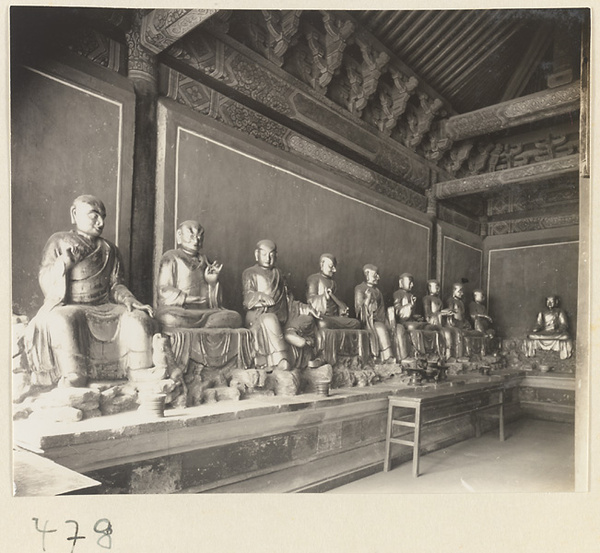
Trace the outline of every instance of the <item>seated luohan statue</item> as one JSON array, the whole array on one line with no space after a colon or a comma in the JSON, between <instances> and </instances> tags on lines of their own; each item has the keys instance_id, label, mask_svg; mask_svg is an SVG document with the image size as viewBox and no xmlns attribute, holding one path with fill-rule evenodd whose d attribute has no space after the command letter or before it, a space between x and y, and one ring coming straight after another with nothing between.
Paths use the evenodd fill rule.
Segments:
<instances>
[{"instance_id":1,"label":"seated luohan statue","mask_svg":"<svg viewBox=\"0 0 600 553\"><path fill-rule=\"evenodd\" d=\"M355 287L355 309L357 316L363 325L370 333L372 353L376 356L380 356L381 361L386 361L392 358L392 345L387 325L386 312L383 296L377 285L379 281L380 277L377 266L370 264L366 264L363 268L363 272L365 277L365 281Z\"/></svg>"},{"instance_id":2,"label":"seated luohan statue","mask_svg":"<svg viewBox=\"0 0 600 553\"><path fill-rule=\"evenodd\" d=\"M453 283L452 295L447 301L447 306L446 310L448 313L446 321L449 329L453 332L453 345L455 349L455 357L462 357L464 354L468 356L472 353L472 341L466 338L469 336L474 335L473 330L467 316L466 309L463 301L464 295L464 285L461 283Z\"/></svg>"},{"instance_id":3,"label":"seated luohan statue","mask_svg":"<svg viewBox=\"0 0 600 553\"><path fill-rule=\"evenodd\" d=\"M242 324L242 319L239 313L221 307L221 292L218 278L223 265L217 262L210 263L202 251L204 236L204 229L198 222L189 220L179 224L176 235L178 247L164 253L160 263L157 286L157 305L156 319L167 328L239 328Z\"/></svg>"},{"instance_id":4,"label":"seated luohan statue","mask_svg":"<svg viewBox=\"0 0 600 553\"><path fill-rule=\"evenodd\" d=\"M436 279L430 279L427 284L429 294L423 297L423 306L425 319L427 323L426 329L437 331L442 338L440 342L440 351L445 359L449 358L452 353L452 347L454 335L451 329L444 325L444 317L451 312L443 309L443 305L440 295L440 284Z\"/></svg>"},{"instance_id":5,"label":"seated luohan statue","mask_svg":"<svg viewBox=\"0 0 600 553\"><path fill-rule=\"evenodd\" d=\"M528 357L534 357L536 349L559 351L560 359L566 359L571 357L573 349L573 343L570 335L568 331L568 319L564 310L558 307L559 301L558 296L553 295L546 297L546 309L538 313L535 325L525 342L526 353Z\"/></svg>"},{"instance_id":6,"label":"seated luohan statue","mask_svg":"<svg viewBox=\"0 0 600 553\"><path fill-rule=\"evenodd\" d=\"M481 289L477 289L473 291L473 300L469 305L469 315L473 324L474 330L483 334L491 338L495 335L495 330L491 327L493 320L488 314L488 310L484 303L485 295Z\"/></svg>"},{"instance_id":7,"label":"seated luohan statue","mask_svg":"<svg viewBox=\"0 0 600 553\"><path fill-rule=\"evenodd\" d=\"M294 300L279 269L275 267L277 256L277 246L272 240L262 240L257 243L255 251L256 264L242 273L243 303L246 310L246 326L253 331L257 347L256 366L266 366L268 370L276 369L285 371L294 368L301 360L304 352L308 358L314 354L315 338L315 330L314 317L319 319L319 314L309 305Z\"/></svg>"},{"instance_id":8,"label":"seated luohan statue","mask_svg":"<svg viewBox=\"0 0 600 553\"><path fill-rule=\"evenodd\" d=\"M309 276L307 280L307 303L313 307L322 317L316 322L320 328L337 329L360 329L360 321L348 317L349 310L348 306L336 296L337 285L333 277L337 270L337 259L331 254L325 253L320 256L320 272Z\"/></svg>"},{"instance_id":9,"label":"seated luohan statue","mask_svg":"<svg viewBox=\"0 0 600 553\"><path fill-rule=\"evenodd\" d=\"M128 369L141 369L152 367L152 337L157 327L152 308L139 302L124 284L122 261L117 246L101 237L106 216L105 205L94 196L84 195L75 199L70 209L71 221L75 226L74 230L52 234L44 249L39 274L39 283L45 298L44 303L29 325L26 338L28 357L37 382L46 385L58 382L65 386L84 387L90 377L103 379L101 366L109 366L113 377L126 378Z\"/></svg>"},{"instance_id":10,"label":"seated luohan statue","mask_svg":"<svg viewBox=\"0 0 600 553\"><path fill-rule=\"evenodd\" d=\"M414 276L409 273L403 273L399 278L399 288L393 295L394 306L388 308L390 323L395 330L396 358L404 359L418 355L426 355L427 352L440 355L439 336L435 330L424 330L427 324L422 316L416 313L417 298L412 292L414 285Z\"/></svg>"}]
</instances>

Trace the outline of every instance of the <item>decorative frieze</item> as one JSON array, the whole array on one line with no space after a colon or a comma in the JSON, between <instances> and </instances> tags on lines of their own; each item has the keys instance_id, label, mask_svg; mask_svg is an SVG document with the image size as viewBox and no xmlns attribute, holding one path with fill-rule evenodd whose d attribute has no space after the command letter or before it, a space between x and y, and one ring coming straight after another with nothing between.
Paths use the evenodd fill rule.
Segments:
<instances>
[{"instance_id":1,"label":"decorative frieze","mask_svg":"<svg viewBox=\"0 0 600 553\"><path fill-rule=\"evenodd\" d=\"M414 154L392 140L382 140L369 130L364 122L358 120L345 110L305 88L299 87L292 77L284 77L280 71L270 71L267 63L256 54L242 47L238 50L235 43L227 37L217 37L205 31L183 40L169 49L164 63L169 63L168 56L221 82L237 92L277 112L312 128L358 153L362 157L381 167L384 174L397 178L409 185L423 190L429 186L430 172L432 168ZM399 84L405 84L406 93L415 85L414 81L395 72Z\"/></svg>"},{"instance_id":2,"label":"decorative frieze","mask_svg":"<svg viewBox=\"0 0 600 553\"><path fill-rule=\"evenodd\" d=\"M542 216L528 217L511 220L488 222L488 236L500 235L521 232L540 230L570 226L574 226L579 224L579 217L578 213L570 213L572 214Z\"/></svg>"},{"instance_id":3,"label":"decorative frieze","mask_svg":"<svg viewBox=\"0 0 600 553\"><path fill-rule=\"evenodd\" d=\"M445 128L448 137L455 141L482 135L571 112L579 110L580 83L576 82L565 86L540 92L467 113L450 117L446 123Z\"/></svg>"},{"instance_id":4,"label":"decorative frieze","mask_svg":"<svg viewBox=\"0 0 600 553\"><path fill-rule=\"evenodd\" d=\"M578 152L579 141L577 132L566 132L558 130L550 130L544 135L540 135L536 138L526 140L515 138L509 141L496 143L485 142L479 143L472 150L467 164L463 165L460 174L464 176L499 171L516 167L522 167L530 164L572 155ZM470 141L458 143L462 145ZM450 171L447 165L446 170Z\"/></svg>"},{"instance_id":5,"label":"decorative frieze","mask_svg":"<svg viewBox=\"0 0 600 553\"><path fill-rule=\"evenodd\" d=\"M352 180L369 189L417 210L424 212L427 206L427 197L399 183L385 177L311 140L292 131L283 125L253 110L173 69L161 66L163 88L161 92L166 96L197 112L212 118L279 149L293 153L311 163L315 163Z\"/></svg>"},{"instance_id":6,"label":"decorative frieze","mask_svg":"<svg viewBox=\"0 0 600 553\"><path fill-rule=\"evenodd\" d=\"M141 24L141 44L152 53L157 54L163 51L203 22L219 11L215 9L155 9L144 15Z\"/></svg>"},{"instance_id":7,"label":"decorative frieze","mask_svg":"<svg viewBox=\"0 0 600 553\"><path fill-rule=\"evenodd\" d=\"M524 188L513 186L489 197L487 203L487 216L494 217L522 212L530 212L538 210L559 209L569 209L577 212L579 197L578 176L575 174L570 177L565 178L555 185L550 185L547 181L539 185L534 185Z\"/></svg>"},{"instance_id":8,"label":"decorative frieze","mask_svg":"<svg viewBox=\"0 0 600 553\"><path fill-rule=\"evenodd\" d=\"M82 26L78 28L69 40L68 48L75 53L90 60L99 65L108 69L118 72L124 70L124 54L122 46L120 43L91 28Z\"/></svg>"},{"instance_id":9,"label":"decorative frieze","mask_svg":"<svg viewBox=\"0 0 600 553\"><path fill-rule=\"evenodd\" d=\"M572 155L556 159L535 163L527 166L514 168L440 183L435 185L435 194L438 199L454 197L490 191L500 188L508 184L527 183L537 182L557 176L577 172L579 168L579 155Z\"/></svg>"}]
</instances>

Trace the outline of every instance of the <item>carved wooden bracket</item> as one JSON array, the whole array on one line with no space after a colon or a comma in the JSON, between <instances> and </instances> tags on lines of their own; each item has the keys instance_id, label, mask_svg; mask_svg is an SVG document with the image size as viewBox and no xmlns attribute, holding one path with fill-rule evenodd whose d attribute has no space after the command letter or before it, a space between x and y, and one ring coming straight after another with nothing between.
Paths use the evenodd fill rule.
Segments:
<instances>
[{"instance_id":1,"label":"carved wooden bracket","mask_svg":"<svg viewBox=\"0 0 600 553\"><path fill-rule=\"evenodd\" d=\"M405 111L408 101L420 82L413 76L408 76L404 74L397 68L388 66L387 73L390 82L385 78L386 72L380 77L376 93L371 99L363 115L363 119L377 127L383 133L389 136L396 125L398 120Z\"/></svg>"},{"instance_id":2,"label":"carved wooden bracket","mask_svg":"<svg viewBox=\"0 0 600 553\"><path fill-rule=\"evenodd\" d=\"M407 131L405 139L405 145L414 151L421 143L425 135L430 129L437 112L441 109L443 102L438 98L432 98L424 92L418 92L419 103L419 107L409 104L406 113L407 127Z\"/></svg>"},{"instance_id":3,"label":"carved wooden bracket","mask_svg":"<svg viewBox=\"0 0 600 553\"><path fill-rule=\"evenodd\" d=\"M453 146L453 141L449 139L444 131L443 122L438 122L433 123L430 131L422 144L423 153L426 158L434 162L439 162L447 151Z\"/></svg>"},{"instance_id":4,"label":"carved wooden bracket","mask_svg":"<svg viewBox=\"0 0 600 553\"><path fill-rule=\"evenodd\" d=\"M348 39L355 29L355 24L347 17L333 13L322 12L323 24L322 30L305 21L300 22L300 33L305 40L298 40L298 45L291 49L286 64L286 70L309 85L318 92L324 94L334 74L339 68L342 62L343 53L346 47Z\"/></svg>"},{"instance_id":5,"label":"carved wooden bracket","mask_svg":"<svg viewBox=\"0 0 600 553\"><path fill-rule=\"evenodd\" d=\"M450 151L448 157L445 161L444 168L453 175L457 173L469 156L474 144L470 141L466 141L456 145Z\"/></svg>"},{"instance_id":6,"label":"carved wooden bracket","mask_svg":"<svg viewBox=\"0 0 600 553\"><path fill-rule=\"evenodd\" d=\"M549 131L546 135L534 140L519 141L493 144L488 142L478 144L477 148L473 149L469 157L468 165L462 172L471 175L479 174L485 172L493 172L528 165L532 163L568 156L578 152L578 137L576 133L570 133Z\"/></svg>"},{"instance_id":7,"label":"carved wooden bracket","mask_svg":"<svg viewBox=\"0 0 600 553\"><path fill-rule=\"evenodd\" d=\"M283 65L284 55L298 31L302 10L262 10L260 11L252 11L249 20L245 21L248 44L253 50L262 55L267 59L279 66Z\"/></svg>"},{"instance_id":8,"label":"carved wooden bracket","mask_svg":"<svg viewBox=\"0 0 600 553\"><path fill-rule=\"evenodd\" d=\"M521 167L517 167L470 177L435 184L435 195L438 199L442 199L492 191L510 184L522 184L539 182L549 178L572 173L577 173L579 169L579 154L548 160Z\"/></svg>"},{"instance_id":9,"label":"carved wooden bracket","mask_svg":"<svg viewBox=\"0 0 600 553\"><path fill-rule=\"evenodd\" d=\"M448 119L445 126L448 137L455 141L461 140L497 131L575 111L579 109L580 83L576 82L565 86L540 92L460 115L453 116Z\"/></svg>"},{"instance_id":10,"label":"carved wooden bracket","mask_svg":"<svg viewBox=\"0 0 600 553\"><path fill-rule=\"evenodd\" d=\"M159 54L161 52L219 11L215 9L155 9L144 15L141 28L141 43L146 49L155 54Z\"/></svg>"},{"instance_id":11,"label":"carved wooden bracket","mask_svg":"<svg viewBox=\"0 0 600 553\"><path fill-rule=\"evenodd\" d=\"M342 70L337 78L332 81L329 88L329 96L352 113L360 117L369 99L377 89L378 81L384 67L389 60L389 55L382 51L377 51L364 36L356 36L351 41L356 45L352 56L347 48L342 63Z\"/></svg>"}]
</instances>

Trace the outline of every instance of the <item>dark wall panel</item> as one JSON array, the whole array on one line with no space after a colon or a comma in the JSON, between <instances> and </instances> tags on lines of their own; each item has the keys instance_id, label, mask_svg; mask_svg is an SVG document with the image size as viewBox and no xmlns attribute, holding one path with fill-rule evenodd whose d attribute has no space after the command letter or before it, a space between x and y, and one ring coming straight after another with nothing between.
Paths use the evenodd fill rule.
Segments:
<instances>
[{"instance_id":1,"label":"dark wall panel","mask_svg":"<svg viewBox=\"0 0 600 553\"><path fill-rule=\"evenodd\" d=\"M12 181L11 185L12 205L13 306L16 311L32 316L44 301L36 279L42 250L51 233L71 229L69 207L76 196L86 193L95 194L104 201L108 215L103 235L114 242L118 231L126 263L128 254L129 230L127 222L130 216L130 182L123 178L127 161L123 149L125 142L123 135L125 124L123 102L107 98L73 82L71 74L68 79L49 72L16 67L12 76L11 109ZM117 215L121 213L120 227L117 232Z\"/></svg>"},{"instance_id":2,"label":"dark wall panel","mask_svg":"<svg viewBox=\"0 0 600 553\"><path fill-rule=\"evenodd\" d=\"M565 243L525 246L503 249L489 250L489 285L490 314L496 321L495 325L501 334L510 337L523 338L535 322L536 314L545 306L544 297L556 293L561 299L561 307L567 311L573 336L576 332L578 259L578 241Z\"/></svg>"},{"instance_id":3,"label":"dark wall panel","mask_svg":"<svg viewBox=\"0 0 600 553\"><path fill-rule=\"evenodd\" d=\"M456 282L465 282L465 303L468 304L472 298L472 291L477 288L481 288L482 262L482 250L478 249L447 236L443 236L443 254L442 277L442 297L445 302L452 292L452 285Z\"/></svg>"},{"instance_id":4,"label":"dark wall panel","mask_svg":"<svg viewBox=\"0 0 600 553\"><path fill-rule=\"evenodd\" d=\"M336 192L291 172L249 156L181 128L178 133L176 158L178 170L173 179L166 176L166 196L176 194L176 213L165 209L165 249L171 248L175 221L198 218L206 229L205 249L208 255L225 263L222 278L227 306L241 311L241 273L245 268L254 264L254 249L257 241L265 237L277 242L279 253L279 266L289 277L290 288L298 299L305 300L305 282L308 275L318 271L320 253L331 252L337 256L339 296L352 307L354 286L362 281L362 265L372 262L380 267L382 289L388 302L396 288L398 273L412 271L417 281L419 294L424 292L428 268L429 228ZM170 182L175 188L169 190Z\"/></svg>"}]
</instances>

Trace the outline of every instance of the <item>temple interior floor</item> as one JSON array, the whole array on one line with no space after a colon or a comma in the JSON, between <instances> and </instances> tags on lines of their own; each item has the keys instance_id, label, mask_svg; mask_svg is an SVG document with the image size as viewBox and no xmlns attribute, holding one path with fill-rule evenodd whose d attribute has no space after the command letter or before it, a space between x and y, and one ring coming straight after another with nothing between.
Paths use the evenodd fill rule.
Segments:
<instances>
[{"instance_id":1,"label":"temple interior floor","mask_svg":"<svg viewBox=\"0 0 600 553\"><path fill-rule=\"evenodd\" d=\"M387 473L380 472L334 489L327 493L466 493L493 492L566 492L574 490L574 428L572 424L524 418L506 425L506 439L503 443L498 440L497 432L487 432L479 438L470 439L440 450L420 456L420 475L417 479L412 476L412 462L405 462L395 466Z\"/></svg>"}]
</instances>

